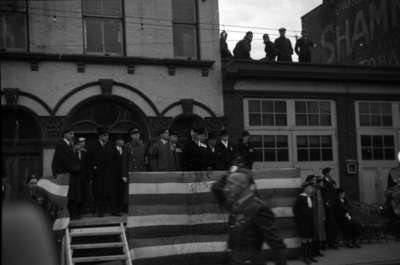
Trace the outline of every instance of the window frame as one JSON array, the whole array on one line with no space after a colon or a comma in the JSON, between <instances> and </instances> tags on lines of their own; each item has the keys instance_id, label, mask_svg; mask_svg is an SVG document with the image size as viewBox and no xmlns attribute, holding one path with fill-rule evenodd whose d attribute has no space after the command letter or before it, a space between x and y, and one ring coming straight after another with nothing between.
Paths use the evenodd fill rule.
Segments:
<instances>
[{"instance_id":1,"label":"window frame","mask_svg":"<svg viewBox=\"0 0 400 265\"><path fill-rule=\"evenodd\" d=\"M396 159L397 152L396 147L396 134L393 130L393 132L384 131L386 132L381 131L379 132L360 132L358 136L359 147L360 151L360 159L363 161L388 161L390 162ZM372 154L372 159L364 159L363 154L362 136L369 136L371 137L376 136L384 137L385 136L391 136L393 139L393 149L394 157L381 159L375 159ZM374 147L373 142L369 147L372 148L372 153L374 149ZM382 144L382 149L385 149L385 145ZM385 156L384 151L383 152L383 156Z\"/></svg>"},{"instance_id":2,"label":"window frame","mask_svg":"<svg viewBox=\"0 0 400 265\"><path fill-rule=\"evenodd\" d=\"M365 100L355 101L356 113L356 125L358 129L378 128L383 129L387 128L388 129L395 127L396 123L396 114L394 110L396 102L394 101L381 101ZM392 124L387 126L381 125L361 125L361 121L360 117L361 113L360 112L360 105L361 103L365 103L369 104L369 108L370 108L370 104L376 103L381 104L390 104L391 110L391 122ZM380 113L380 117L384 116L382 115L384 114ZM371 114L371 112L368 113Z\"/></svg>"},{"instance_id":3,"label":"window frame","mask_svg":"<svg viewBox=\"0 0 400 265\"><path fill-rule=\"evenodd\" d=\"M86 0L81 0L82 17L83 39L83 53L86 55L92 55L115 56L126 56L126 27L125 22L126 24L125 15L125 0L119 0L121 7L121 12L120 17L113 16L99 15L89 15L85 14L84 9L84 1ZM107 20L112 21L118 21L121 26L121 54L110 52L105 52L105 44L104 23L101 28L102 32L101 40L102 38L102 46L103 52L87 52L87 34L86 18L89 18L102 20L102 23Z\"/></svg>"},{"instance_id":4,"label":"window frame","mask_svg":"<svg viewBox=\"0 0 400 265\"><path fill-rule=\"evenodd\" d=\"M172 19L171 17L172 25L172 41L173 57L175 58L182 59L186 59L191 58L189 59L199 60L201 59L200 46L200 36L199 17L200 19L199 12L199 4L197 0L192 0L190 1L194 1L195 15L195 23L191 23L177 22L174 21L173 12L174 12L173 7L173 0L171 2ZM175 25L185 25L194 26L195 32L195 37L196 39L194 45L195 43L195 57L179 56L178 57L175 53L175 46L174 31Z\"/></svg>"},{"instance_id":5,"label":"window frame","mask_svg":"<svg viewBox=\"0 0 400 265\"><path fill-rule=\"evenodd\" d=\"M16 11L4 10L0 10L0 13L16 13L25 14L25 47L24 49L16 48L7 48L9 47L0 48L0 50L9 51L13 52L14 51L19 52L23 51L24 52L30 52L30 36L29 31L30 33L29 12L29 0L24 0L25 6L25 10L23 11ZM1 32L0 32L1 35L3 33Z\"/></svg>"},{"instance_id":6,"label":"window frame","mask_svg":"<svg viewBox=\"0 0 400 265\"><path fill-rule=\"evenodd\" d=\"M251 132L251 137L257 136L261 136L263 138L266 136L271 136L275 137L274 141L275 145L274 148L265 148L264 144L264 140L262 140L262 147L260 148L253 146L254 149L261 149L263 153L262 154L263 159L262 161L256 160L253 162L266 163L279 163L286 164L290 162L292 157L291 156L290 145L291 147L291 138L289 134L282 132L267 133L257 132ZM277 153L276 153L278 149L287 149L287 152L288 160L277 160L271 161L265 160L264 150L266 149L274 149L276 158L278 158ZM276 145L276 137L280 137L278 136L283 136L287 138L287 148L278 148Z\"/></svg>"}]
</instances>

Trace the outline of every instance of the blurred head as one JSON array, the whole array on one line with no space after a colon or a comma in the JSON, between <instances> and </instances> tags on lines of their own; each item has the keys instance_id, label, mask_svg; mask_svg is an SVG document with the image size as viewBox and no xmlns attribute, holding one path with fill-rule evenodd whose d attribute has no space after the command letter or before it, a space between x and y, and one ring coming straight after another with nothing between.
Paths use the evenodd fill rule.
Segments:
<instances>
[{"instance_id":1,"label":"blurred head","mask_svg":"<svg viewBox=\"0 0 400 265\"><path fill-rule=\"evenodd\" d=\"M263 37L264 43L266 43L270 41L270 38L268 34L264 34Z\"/></svg>"},{"instance_id":2,"label":"blurred head","mask_svg":"<svg viewBox=\"0 0 400 265\"><path fill-rule=\"evenodd\" d=\"M107 143L109 140L109 132L108 128L104 127L100 126L102 127L98 127L97 132L98 132L98 136L99 140L103 142L103 143Z\"/></svg>"},{"instance_id":3,"label":"blurred head","mask_svg":"<svg viewBox=\"0 0 400 265\"><path fill-rule=\"evenodd\" d=\"M208 145L214 147L216 144L217 140L215 134L211 134L210 132L208 139Z\"/></svg>"},{"instance_id":4,"label":"blurred head","mask_svg":"<svg viewBox=\"0 0 400 265\"><path fill-rule=\"evenodd\" d=\"M250 133L248 131L244 131L242 134L242 139L243 143L248 143L250 138Z\"/></svg>"},{"instance_id":5,"label":"blurred head","mask_svg":"<svg viewBox=\"0 0 400 265\"><path fill-rule=\"evenodd\" d=\"M338 198L340 199L344 199L346 195L344 190L340 188L338 189L337 190Z\"/></svg>"},{"instance_id":6,"label":"blurred head","mask_svg":"<svg viewBox=\"0 0 400 265\"><path fill-rule=\"evenodd\" d=\"M86 138L82 137L79 137L78 140L75 145L75 149L78 150L83 150L81 149L85 148L86 142Z\"/></svg>"},{"instance_id":7,"label":"blurred head","mask_svg":"<svg viewBox=\"0 0 400 265\"><path fill-rule=\"evenodd\" d=\"M140 137L140 130L136 127L132 127L134 128L131 128L128 132L129 135L131 140L134 141L139 141Z\"/></svg>"},{"instance_id":8,"label":"blurred head","mask_svg":"<svg viewBox=\"0 0 400 265\"><path fill-rule=\"evenodd\" d=\"M285 28L280 28L279 31L280 36L283 37L285 36L286 30Z\"/></svg>"},{"instance_id":9,"label":"blurred head","mask_svg":"<svg viewBox=\"0 0 400 265\"><path fill-rule=\"evenodd\" d=\"M164 140L168 140L169 138L169 130L167 129L163 129L165 130L160 131L160 138Z\"/></svg>"},{"instance_id":10,"label":"blurred head","mask_svg":"<svg viewBox=\"0 0 400 265\"><path fill-rule=\"evenodd\" d=\"M220 34L221 39L226 40L228 35L226 31L224 29Z\"/></svg>"},{"instance_id":11,"label":"blurred head","mask_svg":"<svg viewBox=\"0 0 400 265\"><path fill-rule=\"evenodd\" d=\"M169 138L169 142L172 144L177 144L178 140L178 136L175 134L170 134Z\"/></svg>"},{"instance_id":12,"label":"blurred head","mask_svg":"<svg viewBox=\"0 0 400 265\"><path fill-rule=\"evenodd\" d=\"M250 192L251 192L252 178L252 177L251 173L250 173L239 171L240 172L235 172L228 175L225 185L224 190L224 194L228 202L234 202L238 200Z\"/></svg>"},{"instance_id":13,"label":"blurred head","mask_svg":"<svg viewBox=\"0 0 400 265\"><path fill-rule=\"evenodd\" d=\"M253 33L249 31L248 33L247 31L245 38L249 39L251 41L253 38Z\"/></svg>"},{"instance_id":14,"label":"blurred head","mask_svg":"<svg viewBox=\"0 0 400 265\"><path fill-rule=\"evenodd\" d=\"M64 138L70 142L73 142L74 140L74 132L72 130L68 129L67 129L63 131L63 138Z\"/></svg>"},{"instance_id":15,"label":"blurred head","mask_svg":"<svg viewBox=\"0 0 400 265\"><path fill-rule=\"evenodd\" d=\"M198 140L203 143L205 143L207 139L207 135L205 133L202 133L198 134Z\"/></svg>"},{"instance_id":16,"label":"blurred head","mask_svg":"<svg viewBox=\"0 0 400 265\"><path fill-rule=\"evenodd\" d=\"M115 141L116 146L118 146L123 147L125 143L124 139L121 137L117 137Z\"/></svg>"},{"instance_id":17,"label":"blurred head","mask_svg":"<svg viewBox=\"0 0 400 265\"><path fill-rule=\"evenodd\" d=\"M326 176L330 176L331 168L329 167L325 168L322 170L323 175Z\"/></svg>"}]
</instances>

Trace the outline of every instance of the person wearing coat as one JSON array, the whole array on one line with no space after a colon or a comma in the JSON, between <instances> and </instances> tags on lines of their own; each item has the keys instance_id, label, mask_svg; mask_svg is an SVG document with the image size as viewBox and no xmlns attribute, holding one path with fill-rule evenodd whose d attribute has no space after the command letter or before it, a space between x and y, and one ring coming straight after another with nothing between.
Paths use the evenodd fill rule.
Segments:
<instances>
[{"instance_id":1,"label":"person wearing coat","mask_svg":"<svg viewBox=\"0 0 400 265\"><path fill-rule=\"evenodd\" d=\"M341 188L337 189L338 197L337 202L334 209L337 222L339 227L342 231L344 240L347 241L346 245L350 248L356 247L357 248L361 247L357 242L362 232L362 227L359 221L355 220L351 213L349 204L345 196L345 191Z\"/></svg>"},{"instance_id":2,"label":"person wearing coat","mask_svg":"<svg viewBox=\"0 0 400 265\"><path fill-rule=\"evenodd\" d=\"M254 150L251 143L249 141L250 137L250 133L248 131L244 131L241 138L239 139L238 143L235 148L236 156L241 156L243 160L244 166L249 169L252 169L252 166L255 158L254 157Z\"/></svg>"},{"instance_id":3,"label":"person wearing coat","mask_svg":"<svg viewBox=\"0 0 400 265\"><path fill-rule=\"evenodd\" d=\"M110 197L114 196L113 191L114 183L112 178L108 174L115 166L109 162L111 155L113 144L109 142L109 132L107 128L103 127L99 127L97 130L98 139L91 144L88 149L88 167L90 179L92 180L93 186L93 193L95 201L95 211L99 217L103 217L105 212L110 204ZM108 210L110 210L112 214L115 214L115 209L109 206Z\"/></svg>"},{"instance_id":4,"label":"person wearing coat","mask_svg":"<svg viewBox=\"0 0 400 265\"><path fill-rule=\"evenodd\" d=\"M86 139L82 137L79 137L77 142L74 146L74 152L79 162L80 169L72 174L70 180L70 184L68 196L68 211L69 209L71 219L79 219L83 209L84 203L89 199L86 192L88 183L87 168L87 151L85 147Z\"/></svg>"},{"instance_id":5,"label":"person wearing coat","mask_svg":"<svg viewBox=\"0 0 400 265\"><path fill-rule=\"evenodd\" d=\"M285 37L286 29L284 28L280 28L279 31L280 37L276 39L275 40L274 44L277 51L277 61L280 62L292 62L292 58L293 50L291 42L289 39Z\"/></svg>"},{"instance_id":6,"label":"person wearing coat","mask_svg":"<svg viewBox=\"0 0 400 265\"><path fill-rule=\"evenodd\" d=\"M295 51L296 53L299 57L299 62L302 63L306 63L311 62L311 49L314 45L314 44L310 38L305 30L303 30L302 33L302 37L298 39L297 40L295 44Z\"/></svg>"},{"instance_id":7,"label":"person wearing coat","mask_svg":"<svg viewBox=\"0 0 400 265\"><path fill-rule=\"evenodd\" d=\"M293 208L293 212L295 217L296 225L302 241L303 260L305 264L309 264L312 262L316 262L312 254L312 247L313 229L314 231L313 222L314 221L313 214L313 205L311 197L314 191L314 186L312 182L306 182L301 187L302 191L297 197Z\"/></svg>"},{"instance_id":8,"label":"person wearing coat","mask_svg":"<svg viewBox=\"0 0 400 265\"><path fill-rule=\"evenodd\" d=\"M234 57L234 58L243 59L251 59L250 55L251 47L251 42L253 38L253 33L249 31L250 32L247 32L244 38L237 43L233 51Z\"/></svg>"},{"instance_id":9,"label":"person wearing coat","mask_svg":"<svg viewBox=\"0 0 400 265\"><path fill-rule=\"evenodd\" d=\"M265 47L264 49L265 53L265 57L260 61L273 62L274 62L276 57L277 53L275 46L275 44L271 41L269 36L268 34L264 34L263 36L263 40Z\"/></svg>"},{"instance_id":10,"label":"person wearing coat","mask_svg":"<svg viewBox=\"0 0 400 265\"><path fill-rule=\"evenodd\" d=\"M150 153L151 161L151 165L152 171L170 171L174 170L173 159L173 152L169 143L169 130L167 129L163 129L159 132L160 137L151 147L149 153Z\"/></svg>"},{"instance_id":11,"label":"person wearing coat","mask_svg":"<svg viewBox=\"0 0 400 265\"><path fill-rule=\"evenodd\" d=\"M287 265L286 254L287 250L279 231L276 226L274 214L268 206L266 202L262 200L252 188L254 184L254 178L253 174L250 170L243 168L239 168L224 175L214 183L211 189L221 206L226 206L230 213L228 220L228 236L227 245L229 250L230 262L231 265L259 265L266 264L267 261L262 249L263 243L267 243L273 253L273 257L275 265Z\"/></svg>"},{"instance_id":12,"label":"person wearing coat","mask_svg":"<svg viewBox=\"0 0 400 265\"><path fill-rule=\"evenodd\" d=\"M233 56L231 52L228 47L227 41L227 37L228 35L225 30L223 30L220 35L220 54L222 59L228 58L232 58Z\"/></svg>"},{"instance_id":13,"label":"person wearing coat","mask_svg":"<svg viewBox=\"0 0 400 265\"><path fill-rule=\"evenodd\" d=\"M221 139L217 143L215 147L216 153L216 170L228 170L230 167L235 157L234 158L235 154L234 148L230 142L229 141L229 135L226 129L220 131L220 135Z\"/></svg>"},{"instance_id":14,"label":"person wearing coat","mask_svg":"<svg viewBox=\"0 0 400 265\"><path fill-rule=\"evenodd\" d=\"M123 166L123 177L129 180L129 172L141 172L146 171L148 164L148 149L147 144L140 139L141 135L139 128L133 126L128 132L130 137L130 141L124 145Z\"/></svg>"},{"instance_id":15,"label":"person wearing coat","mask_svg":"<svg viewBox=\"0 0 400 265\"><path fill-rule=\"evenodd\" d=\"M53 158L52 163L52 170L54 177L58 174L64 174L66 173L71 174L75 173L79 171L79 164L76 156L73 149L74 141L74 132L69 127L63 131L63 139L57 144Z\"/></svg>"},{"instance_id":16,"label":"person wearing coat","mask_svg":"<svg viewBox=\"0 0 400 265\"><path fill-rule=\"evenodd\" d=\"M206 159L207 163L206 168L208 170L216 170L216 148L215 148L217 140L217 137L215 133L209 133L207 141L207 150Z\"/></svg>"},{"instance_id":17,"label":"person wearing coat","mask_svg":"<svg viewBox=\"0 0 400 265\"><path fill-rule=\"evenodd\" d=\"M185 143L183 147L182 160L182 166L184 171L199 171L203 170L203 155L202 150L201 150L199 145L200 139L199 135L204 133L205 129L206 128L200 127L193 127L190 132L190 137Z\"/></svg>"}]
</instances>

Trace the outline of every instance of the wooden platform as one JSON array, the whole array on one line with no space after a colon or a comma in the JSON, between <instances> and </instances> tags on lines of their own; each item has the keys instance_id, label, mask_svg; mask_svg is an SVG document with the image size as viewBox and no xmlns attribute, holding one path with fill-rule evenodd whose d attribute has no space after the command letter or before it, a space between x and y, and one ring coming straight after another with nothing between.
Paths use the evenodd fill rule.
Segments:
<instances>
[{"instance_id":1,"label":"wooden platform","mask_svg":"<svg viewBox=\"0 0 400 265\"><path fill-rule=\"evenodd\" d=\"M82 218L70 221L70 226L71 228L75 227L90 226L107 225L123 223L126 224L127 220L127 215L122 215L124 216L106 216L102 217L90 216L83 216Z\"/></svg>"}]
</instances>

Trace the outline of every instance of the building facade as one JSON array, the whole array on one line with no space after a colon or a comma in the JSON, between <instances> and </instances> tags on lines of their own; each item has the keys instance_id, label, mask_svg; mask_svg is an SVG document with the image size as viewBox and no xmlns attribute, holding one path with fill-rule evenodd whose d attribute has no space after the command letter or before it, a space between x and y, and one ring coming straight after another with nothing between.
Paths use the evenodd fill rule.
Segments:
<instances>
[{"instance_id":1,"label":"building facade","mask_svg":"<svg viewBox=\"0 0 400 265\"><path fill-rule=\"evenodd\" d=\"M386 188L388 171L397 164L396 155L400 148L400 77L398 68L376 68L355 66L298 64L272 64L255 62L233 61L226 63L223 67L224 93L224 104L230 131L237 139L243 130L248 130L253 136L253 143L256 153L255 168L300 168L303 180L309 174L322 175L321 170L326 167L332 167L331 174L339 186L343 187L352 198L371 203L382 203L384 199L384 192Z\"/></svg>"},{"instance_id":2,"label":"building facade","mask_svg":"<svg viewBox=\"0 0 400 265\"><path fill-rule=\"evenodd\" d=\"M211 130L222 127L224 119L219 50L218 1L182 0L68 0L64 1L0 1L1 36L0 43L3 163L9 176L19 176L16 181L35 175L51 175L51 161L56 143L59 139L61 130L66 127L72 127L80 136L94 137L98 125L110 126L112 134L126 134L130 127L137 126L143 131L142 136L146 141L155 138L159 129L167 127L183 132L194 121L202 122Z\"/></svg>"}]
</instances>

